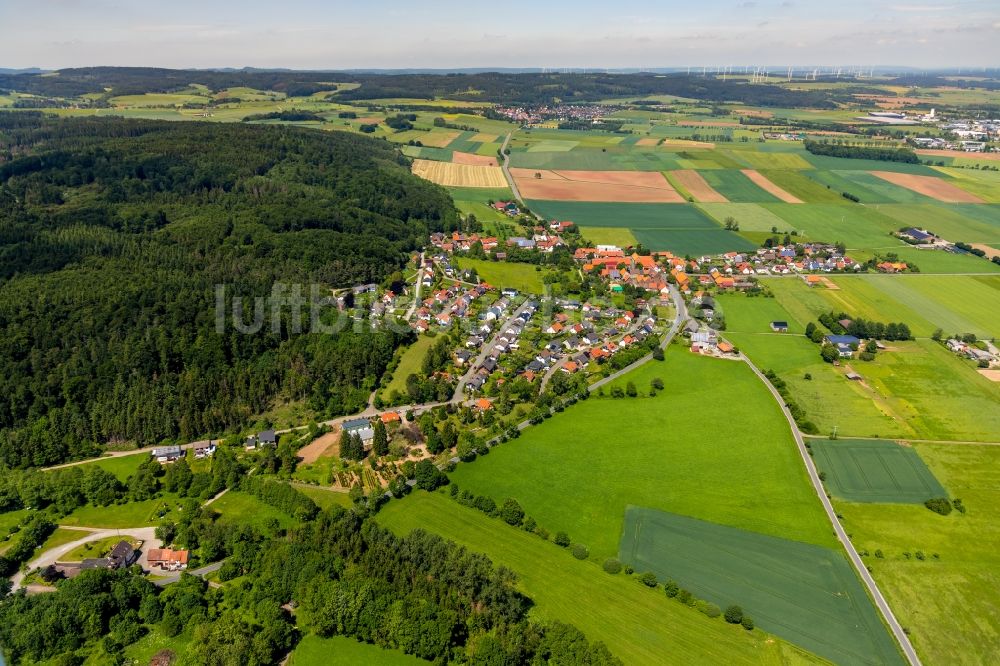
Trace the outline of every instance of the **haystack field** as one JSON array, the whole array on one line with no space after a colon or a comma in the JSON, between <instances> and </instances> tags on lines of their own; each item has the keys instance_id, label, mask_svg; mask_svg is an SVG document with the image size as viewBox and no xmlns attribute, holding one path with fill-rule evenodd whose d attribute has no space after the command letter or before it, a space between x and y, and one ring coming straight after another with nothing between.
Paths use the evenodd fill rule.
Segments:
<instances>
[{"instance_id":1,"label":"haystack field","mask_svg":"<svg viewBox=\"0 0 1000 666\"><path fill-rule=\"evenodd\" d=\"M680 139L665 139L661 145L665 148L670 150L694 148L695 149L713 149L717 146L714 143L708 142Z\"/></svg>"},{"instance_id":2,"label":"haystack field","mask_svg":"<svg viewBox=\"0 0 1000 666\"><path fill-rule=\"evenodd\" d=\"M748 177L752 182L762 189L784 202L800 204L805 203L801 200L776 185L756 170L748 169L743 169L742 173Z\"/></svg>"},{"instance_id":3,"label":"haystack field","mask_svg":"<svg viewBox=\"0 0 1000 666\"><path fill-rule=\"evenodd\" d=\"M701 203L725 203L729 200L710 186L701 175L700 173L694 170L676 170L669 173L673 177L680 186L689 192L696 202Z\"/></svg>"},{"instance_id":4,"label":"haystack field","mask_svg":"<svg viewBox=\"0 0 1000 666\"><path fill-rule=\"evenodd\" d=\"M872 174L895 185L902 187L944 203L985 203L982 199L940 178L934 177L882 171L871 171Z\"/></svg>"},{"instance_id":5,"label":"haystack field","mask_svg":"<svg viewBox=\"0 0 1000 666\"><path fill-rule=\"evenodd\" d=\"M507 182L500 167L493 166L478 166L417 159L413 163L412 169L414 174L440 185L455 187L486 188L507 188Z\"/></svg>"},{"instance_id":6,"label":"haystack field","mask_svg":"<svg viewBox=\"0 0 1000 666\"><path fill-rule=\"evenodd\" d=\"M619 171L559 171L511 168L511 174L523 196L528 199L559 201L617 202L638 203L681 203L685 200L679 195L659 172Z\"/></svg>"},{"instance_id":7,"label":"haystack field","mask_svg":"<svg viewBox=\"0 0 1000 666\"><path fill-rule=\"evenodd\" d=\"M452 157L452 162L456 164L478 166L498 166L496 157L478 155L470 153L455 151Z\"/></svg>"}]
</instances>

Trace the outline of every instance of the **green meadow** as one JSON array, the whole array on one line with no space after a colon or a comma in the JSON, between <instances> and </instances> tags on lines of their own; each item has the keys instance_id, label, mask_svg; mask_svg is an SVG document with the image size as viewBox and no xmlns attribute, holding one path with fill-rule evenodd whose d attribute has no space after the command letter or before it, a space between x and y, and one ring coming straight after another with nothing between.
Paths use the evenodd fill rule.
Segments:
<instances>
[{"instance_id":1,"label":"green meadow","mask_svg":"<svg viewBox=\"0 0 1000 666\"><path fill-rule=\"evenodd\" d=\"M637 571L653 571L661 580L674 579L680 587L723 608L735 603L753 618L757 626L838 664L900 664L904 662L861 582L844 555L839 550L771 537L669 513L638 507L628 508L619 559L634 566Z\"/></svg>"},{"instance_id":2,"label":"green meadow","mask_svg":"<svg viewBox=\"0 0 1000 666\"><path fill-rule=\"evenodd\" d=\"M538 523L553 532L561 530L588 546L595 560L616 554L627 505L646 506L775 536L822 545L834 545L833 535L810 486L787 425L771 395L745 364L698 357L679 347L672 347L665 361L648 363L620 380L622 387L631 380L642 394L648 394L652 378L661 377L668 387L655 396L620 399L595 396L570 408L470 464L460 464L451 477L461 488L502 501L508 497L516 498Z\"/></svg>"},{"instance_id":3,"label":"green meadow","mask_svg":"<svg viewBox=\"0 0 1000 666\"><path fill-rule=\"evenodd\" d=\"M860 502L911 503L921 504L928 499L947 496L946 491L929 470L912 447L885 440L813 439L810 445L818 469L825 475L824 484L833 495L844 500Z\"/></svg>"},{"instance_id":4,"label":"green meadow","mask_svg":"<svg viewBox=\"0 0 1000 666\"><path fill-rule=\"evenodd\" d=\"M435 338L428 335L420 335L413 344L406 348L402 355L389 383L384 390L385 397L389 395L395 390L402 395L406 395L406 379L411 374L419 374L424 360L429 350L435 342Z\"/></svg>"},{"instance_id":5,"label":"green meadow","mask_svg":"<svg viewBox=\"0 0 1000 666\"><path fill-rule=\"evenodd\" d=\"M536 270L535 265L507 262L473 259L463 257L454 261L460 269L475 269L481 280L496 288L513 288L523 292L539 294L543 293L544 287L542 279L545 274L545 270Z\"/></svg>"},{"instance_id":6,"label":"green meadow","mask_svg":"<svg viewBox=\"0 0 1000 666\"><path fill-rule=\"evenodd\" d=\"M608 575L595 562L577 560L565 549L447 498L443 493L416 492L403 500L390 502L377 516L378 522L401 536L419 528L440 535L474 551L481 552L518 575L518 587L533 600L532 616L539 620L563 621L575 625L591 640L600 640L626 664L644 665L705 663L746 664L806 664L820 661L812 655L756 630L750 633L719 618L712 619L665 596L662 590L650 590L624 574Z\"/></svg>"},{"instance_id":7,"label":"green meadow","mask_svg":"<svg viewBox=\"0 0 1000 666\"><path fill-rule=\"evenodd\" d=\"M960 498L967 510L964 514L954 510L948 517L939 515L918 504L866 504L837 501L836 506L855 545L862 553L877 582L909 636L924 663L969 665L993 663L1000 652L1000 574L1000 446L914 443L913 448L954 498Z\"/></svg>"}]
</instances>

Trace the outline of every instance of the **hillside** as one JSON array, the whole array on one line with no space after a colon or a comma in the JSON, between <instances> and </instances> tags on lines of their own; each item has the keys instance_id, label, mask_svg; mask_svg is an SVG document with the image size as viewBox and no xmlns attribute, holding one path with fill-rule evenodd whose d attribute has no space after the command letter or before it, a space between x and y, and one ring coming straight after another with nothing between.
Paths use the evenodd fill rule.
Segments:
<instances>
[{"instance_id":1,"label":"hillside","mask_svg":"<svg viewBox=\"0 0 1000 666\"><path fill-rule=\"evenodd\" d=\"M225 126L102 119L52 120L33 113L0 115L0 360L0 462L13 466L45 465L93 453L98 445L118 441L150 444L171 439L187 439L239 427L278 398L307 401L312 410L329 415L351 411L368 400L359 387L377 380L401 340L399 333L365 327L329 335L308 334L309 312L305 309L294 323L288 307L258 335L241 335L229 325L221 335L215 334L215 286L226 285L228 313L234 293L248 309L277 283L338 287L379 280L400 268L428 231L449 228L456 215L444 191L408 174L403 156L384 143L340 133L318 133L287 127Z\"/></svg>"}]
</instances>

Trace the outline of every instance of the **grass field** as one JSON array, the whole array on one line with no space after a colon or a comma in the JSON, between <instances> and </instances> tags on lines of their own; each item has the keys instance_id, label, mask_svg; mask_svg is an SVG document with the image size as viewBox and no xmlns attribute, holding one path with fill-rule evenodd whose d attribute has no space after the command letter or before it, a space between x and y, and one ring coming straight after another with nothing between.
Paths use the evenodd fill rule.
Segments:
<instances>
[{"instance_id":1,"label":"grass field","mask_svg":"<svg viewBox=\"0 0 1000 666\"><path fill-rule=\"evenodd\" d=\"M550 531L565 530L575 540L587 544L597 560L616 554L626 506L647 506L785 538L824 545L833 545L832 533L811 490L782 415L768 392L744 364L698 357L673 346L664 362L649 363L620 381L632 381L645 394L653 377L662 377L669 387L653 398L614 399L594 397L568 409L474 463L460 465L451 477L461 487L498 500L514 496L531 516ZM707 410L709 405L726 405L724 418L718 418Z\"/></svg>"},{"instance_id":2,"label":"grass field","mask_svg":"<svg viewBox=\"0 0 1000 666\"><path fill-rule=\"evenodd\" d=\"M838 512L857 547L873 554L880 549L884 558L866 557L875 578L925 664L977 665L995 662L1000 651L1000 576L1000 447L917 443L913 447L954 497L961 498L968 512L941 516L918 505L890 505L835 502ZM915 556L919 550L925 559Z\"/></svg>"},{"instance_id":3,"label":"grass field","mask_svg":"<svg viewBox=\"0 0 1000 666\"><path fill-rule=\"evenodd\" d=\"M163 493L160 498L104 507L98 507L89 504L78 508L58 522L63 525L102 528L127 528L159 525L161 521L161 512L166 516L176 508L181 501L177 496L169 493Z\"/></svg>"},{"instance_id":4,"label":"grass field","mask_svg":"<svg viewBox=\"0 0 1000 666\"><path fill-rule=\"evenodd\" d=\"M853 569L841 553L832 549L766 536L664 512L632 506L627 511L619 559L633 565L637 571L653 571L662 580L672 578L696 596L724 607L736 603L753 617L757 626L838 664L900 664L904 663Z\"/></svg>"},{"instance_id":5,"label":"grass field","mask_svg":"<svg viewBox=\"0 0 1000 666\"><path fill-rule=\"evenodd\" d=\"M1000 173L993 171L984 171L969 169L962 169L935 167L936 170L948 177L950 183L991 203L1000 203Z\"/></svg>"},{"instance_id":6,"label":"grass field","mask_svg":"<svg viewBox=\"0 0 1000 666\"><path fill-rule=\"evenodd\" d=\"M283 512L259 500L255 497L240 491L229 491L208 507L220 514L219 523L236 522L250 524L263 529L274 519L282 529L288 529L296 524L295 520Z\"/></svg>"},{"instance_id":7,"label":"grass field","mask_svg":"<svg viewBox=\"0 0 1000 666\"><path fill-rule=\"evenodd\" d=\"M80 465L83 470L90 466L95 466L112 473L121 481L126 481L130 476L134 474L138 467L149 458L149 452L145 452L132 455L100 458Z\"/></svg>"},{"instance_id":8,"label":"grass field","mask_svg":"<svg viewBox=\"0 0 1000 666\"><path fill-rule=\"evenodd\" d=\"M427 662L396 650L386 650L377 646L357 641L350 637L338 636L323 638L310 634L304 637L295 648L288 662L289 666L353 666L361 664L373 666L416 666Z\"/></svg>"},{"instance_id":9,"label":"grass field","mask_svg":"<svg viewBox=\"0 0 1000 666\"><path fill-rule=\"evenodd\" d=\"M741 231L758 232L769 232L775 227L782 233L796 229L795 224L791 224L762 205L751 203L699 203L698 207L722 225L728 217L732 217L739 225ZM794 211L800 211L807 207L801 206L796 206ZM774 206L782 206L782 204L774 204Z\"/></svg>"},{"instance_id":10,"label":"grass field","mask_svg":"<svg viewBox=\"0 0 1000 666\"><path fill-rule=\"evenodd\" d=\"M817 467L825 476L824 483L833 495L844 500L859 502L909 503L921 504L928 499L947 496L946 491L929 470L912 447L885 440L827 440L815 439L810 442Z\"/></svg>"},{"instance_id":11,"label":"grass field","mask_svg":"<svg viewBox=\"0 0 1000 666\"><path fill-rule=\"evenodd\" d=\"M835 277L839 290L806 287L800 280L767 280L795 333L822 312L832 309L880 321L906 321L920 341L893 343L871 363L854 360L837 369L820 361L817 346L801 337L769 333L763 316L753 314L751 299L727 295L720 299L727 323L727 335L762 367L773 369L791 385L795 398L825 435L836 425L843 436L989 441L1000 441L1000 410L996 410L1000 387L977 373L972 366L926 337L940 324L949 332L959 318L973 331L984 326L993 309L1000 279L990 277L912 276ZM938 315L950 293L978 293L983 288L985 295L954 305L955 311ZM921 297L911 305L894 296L894 290L910 288ZM864 382L848 382L843 374L849 367L862 375ZM777 318L781 312L769 304L767 316ZM934 317L933 323L917 313ZM803 379L808 372L812 380Z\"/></svg>"},{"instance_id":12,"label":"grass field","mask_svg":"<svg viewBox=\"0 0 1000 666\"><path fill-rule=\"evenodd\" d=\"M597 203L585 202L530 201L529 205L532 210L550 219L570 220L582 227L584 234L590 226L606 228L626 227L640 243L651 250L668 250L681 254L699 254L752 249L756 246L734 233L727 231L715 223L698 208L690 204Z\"/></svg>"},{"instance_id":13,"label":"grass field","mask_svg":"<svg viewBox=\"0 0 1000 666\"><path fill-rule=\"evenodd\" d=\"M842 203L846 201L839 192L827 187L816 180L812 171L804 171L786 170L770 168L761 171L770 181L791 194L808 203Z\"/></svg>"},{"instance_id":14,"label":"grass field","mask_svg":"<svg viewBox=\"0 0 1000 666\"><path fill-rule=\"evenodd\" d=\"M840 289L810 288L800 280L788 279L765 280L777 299L799 323L804 325L823 312L831 310L843 311L852 316L885 322L894 321L907 323L916 337L928 337L939 327L947 334L971 332L983 337L1000 336L1000 323L995 314L1000 306L1000 276L942 276L922 275L875 275L830 277Z\"/></svg>"},{"instance_id":15,"label":"grass field","mask_svg":"<svg viewBox=\"0 0 1000 666\"><path fill-rule=\"evenodd\" d=\"M825 242L843 242L850 251L859 248L891 248L883 251L895 251L909 247L900 241L890 236L890 232L899 229L900 223L869 207L839 204L814 204L794 205L782 204L766 204L764 208L785 221L777 225L779 229L793 229L811 240Z\"/></svg>"},{"instance_id":16,"label":"grass field","mask_svg":"<svg viewBox=\"0 0 1000 666\"><path fill-rule=\"evenodd\" d=\"M638 242L631 230L625 228L615 227L590 227L588 226L582 235L592 244L605 244L616 245L623 248L634 245Z\"/></svg>"},{"instance_id":17,"label":"grass field","mask_svg":"<svg viewBox=\"0 0 1000 666\"><path fill-rule=\"evenodd\" d=\"M384 391L386 396L390 395L393 391L397 391L402 395L406 394L406 379L411 374L416 374L420 372L423 361L436 338L426 335L420 335L415 342L404 351L390 382Z\"/></svg>"},{"instance_id":18,"label":"grass field","mask_svg":"<svg viewBox=\"0 0 1000 666\"><path fill-rule=\"evenodd\" d=\"M488 556L497 564L511 568L518 576L520 589L534 601L531 615L540 620L556 620L573 624L592 640L602 640L614 654L630 665L689 664L694 663L763 664L815 663L816 659L782 641L769 638L760 631L748 632L707 617L666 597L662 591L649 590L623 575L610 576L593 562L576 560L567 552L551 543L459 504L441 494L417 492L403 500L390 502L376 517L379 522L399 534L406 534L417 528L428 530Z\"/></svg>"},{"instance_id":19,"label":"grass field","mask_svg":"<svg viewBox=\"0 0 1000 666\"><path fill-rule=\"evenodd\" d=\"M522 292L541 294L545 288L542 279L545 271L536 271L534 265L463 258L455 260L459 268L464 269L474 268L481 279L497 289L510 287Z\"/></svg>"},{"instance_id":20,"label":"grass field","mask_svg":"<svg viewBox=\"0 0 1000 666\"><path fill-rule=\"evenodd\" d=\"M348 494L349 493L327 490L318 487L296 486L296 490L309 497L323 510L328 509L333 506L341 506L345 508L351 508L353 504Z\"/></svg>"},{"instance_id":21,"label":"grass field","mask_svg":"<svg viewBox=\"0 0 1000 666\"><path fill-rule=\"evenodd\" d=\"M915 226L928 229L941 236L954 242L983 243L1000 242L1000 206L993 205L957 204L946 205L942 204L909 205L903 204L888 204L877 207L879 212L894 219L899 226Z\"/></svg>"}]
</instances>

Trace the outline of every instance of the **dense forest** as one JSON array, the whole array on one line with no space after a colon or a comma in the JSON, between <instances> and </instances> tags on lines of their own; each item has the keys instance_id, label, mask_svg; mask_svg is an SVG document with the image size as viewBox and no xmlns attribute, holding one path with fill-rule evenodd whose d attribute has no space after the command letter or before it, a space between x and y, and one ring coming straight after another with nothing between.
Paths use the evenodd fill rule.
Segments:
<instances>
[{"instance_id":1,"label":"dense forest","mask_svg":"<svg viewBox=\"0 0 1000 666\"><path fill-rule=\"evenodd\" d=\"M279 663L304 632L324 637L342 635L439 663L498 664L578 664L586 666L613 666L622 664L600 643L591 643L574 627L557 622L535 623L526 617L532 602L516 590L516 575L486 558L419 530L401 539L356 512L335 507L284 536L267 537L251 526L231 526L223 531L196 505L186 514L189 525L180 527L184 540L213 538L218 557L228 557L218 576L231 584L213 590L201 579L186 575L178 582L160 590L134 570L90 570L60 584L56 593L34 596L21 593L0 600L0 642L14 663L55 659L61 664L80 664L85 654L111 657L94 663L121 663L123 649L154 629L169 638L188 631L193 638L182 662L207 666Z\"/></svg>"},{"instance_id":2,"label":"dense forest","mask_svg":"<svg viewBox=\"0 0 1000 666\"><path fill-rule=\"evenodd\" d=\"M336 287L379 280L401 267L429 231L453 229L457 216L445 191L410 175L404 158L388 144L344 133L325 133L290 127L93 119L58 120L31 113L0 115L0 463L16 467L39 466L92 454L99 445L183 440L244 426L278 399L306 401L314 411L329 416L361 407L405 335L383 327L349 326L334 334L308 333L310 309L281 308L256 335L239 334L230 324L219 334L215 322L215 285L225 285L227 312L235 296L248 314L255 310L254 298L269 296L275 283Z\"/></svg>"},{"instance_id":3,"label":"dense forest","mask_svg":"<svg viewBox=\"0 0 1000 666\"><path fill-rule=\"evenodd\" d=\"M432 99L436 97L503 104L535 104L587 102L624 97L636 99L648 95L673 95L715 102L729 101L761 106L835 108L837 101L850 101L852 93L866 90L862 87L805 91L787 89L780 86L722 79L713 75L663 74L548 73L390 74L343 72L328 72L171 70L154 68L92 67L59 70L58 75L22 74L0 74L0 91L13 90L51 97L75 97L95 92L107 97L148 92L170 92L187 88L192 84L201 84L215 90L241 86L295 95L307 95L327 90L344 100L401 98ZM361 84L359 88L339 91L330 81Z\"/></svg>"},{"instance_id":4,"label":"dense forest","mask_svg":"<svg viewBox=\"0 0 1000 666\"><path fill-rule=\"evenodd\" d=\"M812 154L842 158L862 159L908 163L919 163L919 158L912 150L905 148L854 145L821 141L805 140L804 145L805 149Z\"/></svg>"}]
</instances>

